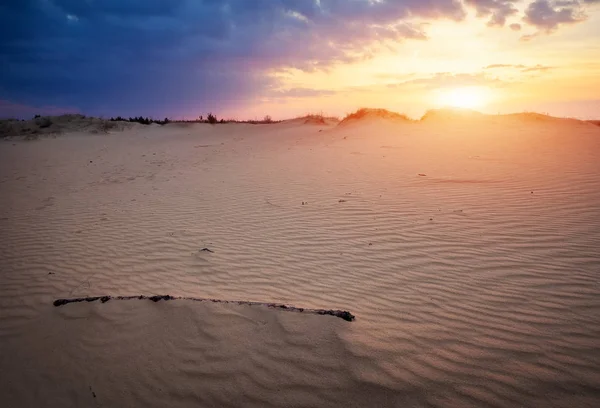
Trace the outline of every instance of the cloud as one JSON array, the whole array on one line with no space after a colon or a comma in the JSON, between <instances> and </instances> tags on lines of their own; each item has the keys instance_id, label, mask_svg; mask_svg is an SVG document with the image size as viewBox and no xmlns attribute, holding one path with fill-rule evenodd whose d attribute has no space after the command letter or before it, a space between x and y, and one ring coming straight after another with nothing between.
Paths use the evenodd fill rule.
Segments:
<instances>
[{"instance_id":1,"label":"cloud","mask_svg":"<svg viewBox=\"0 0 600 408\"><path fill-rule=\"evenodd\" d=\"M504 68L522 68L526 66L520 64L516 65L512 64L490 64L492 65L488 65L483 68L485 70L489 69Z\"/></svg>"},{"instance_id":2,"label":"cloud","mask_svg":"<svg viewBox=\"0 0 600 408\"><path fill-rule=\"evenodd\" d=\"M520 0L465 0L465 3L475 8L478 17L491 17L487 24L490 26L504 26L506 22L507 17L517 14L518 11L514 4Z\"/></svg>"},{"instance_id":3,"label":"cloud","mask_svg":"<svg viewBox=\"0 0 600 408\"><path fill-rule=\"evenodd\" d=\"M585 13L585 5L591 5L600 4L600 0L534 0L528 4L524 12L523 21L547 33L551 32L566 24L573 24L584 21L587 17ZM515 6L523 0L464 0L465 4L475 9L477 13L477 17L489 17L488 26L504 26L508 17L518 14L520 10ZM540 33L533 33L535 34L523 35L522 40L526 41L537 37ZM514 23L508 26L514 31L521 31L521 24Z\"/></svg>"},{"instance_id":4,"label":"cloud","mask_svg":"<svg viewBox=\"0 0 600 408\"><path fill-rule=\"evenodd\" d=\"M403 81L416 76L419 74L415 72L411 72L413 73L378 73L372 76L377 80L397 80Z\"/></svg>"},{"instance_id":5,"label":"cloud","mask_svg":"<svg viewBox=\"0 0 600 408\"><path fill-rule=\"evenodd\" d=\"M426 90L453 87L478 86L500 86L504 84L500 79L491 77L483 73L472 74L470 73L460 73L458 74L446 72L441 72L430 76L399 82L387 85L388 88L397 88L408 87Z\"/></svg>"},{"instance_id":6,"label":"cloud","mask_svg":"<svg viewBox=\"0 0 600 408\"><path fill-rule=\"evenodd\" d=\"M520 41L524 42L528 42L538 37L539 37L540 33L538 32L534 32L534 33L523 35L520 37Z\"/></svg>"},{"instance_id":7,"label":"cloud","mask_svg":"<svg viewBox=\"0 0 600 408\"><path fill-rule=\"evenodd\" d=\"M581 1L575 0L565 0L561 1L555 0L535 0L526 7L524 21L544 32L549 33L557 29L562 25L579 23L585 20L586 16L583 10ZM588 0L587 3L593 3Z\"/></svg>"},{"instance_id":8,"label":"cloud","mask_svg":"<svg viewBox=\"0 0 600 408\"><path fill-rule=\"evenodd\" d=\"M327 96L334 95L336 92L332 90L325 90L305 88L292 88L290 89L282 90L270 92L269 96L280 98L301 98L323 96Z\"/></svg>"},{"instance_id":9,"label":"cloud","mask_svg":"<svg viewBox=\"0 0 600 408\"><path fill-rule=\"evenodd\" d=\"M492 64L484 67L483 70L498 69L514 69L524 73L533 72L542 72L547 71L554 68L554 67L538 64L534 66L528 66L521 64Z\"/></svg>"},{"instance_id":10,"label":"cloud","mask_svg":"<svg viewBox=\"0 0 600 408\"><path fill-rule=\"evenodd\" d=\"M528 72L544 72L553 69L554 67L549 66L545 66L538 64L539 65L528 67L523 68L522 67L521 72L527 73Z\"/></svg>"},{"instance_id":11,"label":"cloud","mask_svg":"<svg viewBox=\"0 0 600 408\"><path fill-rule=\"evenodd\" d=\"M458 21L466 17L463 3L458 0L343 0L113 0L93 1L71 0L5 0L0 6L0 97L35 104L75 106L94 114L152 114L157 116L244 105L260 94L278 88L279 83L268 73L290 67L308 71L368 58L375 53L379 43L427 38L422 26L413 24L413 20L449 19Z\"/></svg>"}]
</instances>

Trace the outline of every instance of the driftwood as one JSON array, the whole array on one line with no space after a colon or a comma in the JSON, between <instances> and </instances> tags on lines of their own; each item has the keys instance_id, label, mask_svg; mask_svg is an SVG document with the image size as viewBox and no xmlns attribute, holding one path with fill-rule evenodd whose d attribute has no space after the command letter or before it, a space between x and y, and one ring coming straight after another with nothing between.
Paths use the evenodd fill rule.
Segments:
<instances>
[{"instance_id":1,"label":"driftwood","mask_svg":"<svg viewBox=\"0 0 600 408\"><path fill-rule=\"evenodd\" d=\"M157 302L162 300L166 301L171 300L187 300L203 302L224 303L233 303L241 305L256 305L279 309L287 311L299 312L323 315L329 315L341 318L347 321L353 321L356 317L349 312L340 310L313 309L302 308L281 304L261 302L241 301L236 301L188 297L176 297L168 295L163 295L147 296L143 295L135 296L107 296L82 297L78 298L68 298L58 299L53 302L54 306L57 307L72 303L99 301L105 303L111 300L122 300L145 299Z\"/></svg>"}]
</instances>

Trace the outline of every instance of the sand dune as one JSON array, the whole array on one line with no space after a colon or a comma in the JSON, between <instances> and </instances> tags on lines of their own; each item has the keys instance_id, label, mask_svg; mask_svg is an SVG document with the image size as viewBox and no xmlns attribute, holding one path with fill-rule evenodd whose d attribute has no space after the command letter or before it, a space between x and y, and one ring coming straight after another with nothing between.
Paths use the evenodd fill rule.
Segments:
<instances>
[{"instance_id":1,"label":"sand dune","mask_svg":"<svg viewBox=\"0 0 600 408\"><path fill-rule=\"evenodd\" d=\"M423 122L454 122L462 120L482 120L491 117L491 115L487 115L470 109L454 108L443 108L441 109L433 109L426 112L420 120Z\"/></svg>"},{"instance_id":2,"label":"sand dune","mask_svg":"<svg viewBox=\"0 0 600 408\"><path fill-rule=\"evenodd\" d=\"M305 123L144 126L107 134L72 133L36 141L0 141L0 397L6 406L65 407L98 406L339 407L391 406L432 407L594 407L600 405L600 129L592 124L502 119L494 126L468 126L462 121L424 121L411 125L398 121L368 120L360 126L310 125ZM51 303L57 298L138 294L242 300L351 311L357 318L352 323L330 316L286 312L259 306L198 302L84 302L56 308Z\"/></svg>"},{"instance_id":3,"label":"sand dune","mask_svg":"<svg viewBox=\"0 0 600 408\"><path fill-rule=\"evenodd\" d=\"M407 123L412 121L407 116L394 112L389 111L385 109L378 109L362 108L355 112L346 116L338 125L345 126L352 124L368 122L386 122Z\"/></svg>"},{"instance_id":4,"label":"sand dune","mask_svg":"<svg viewBox=\"0 0 600 408\"><path fill-rule=\"evenodd\" d=\"M490 115L467 109L453 108L446 108L442 109L436 109L428 111L419 121L427 123L431 122L439 124L445 123L456 124L461 123L476 124L479 126L486 126L496 125L507 126L513 123L521 124L527 124L550 125L554 126L559 125L581 126L582 125L586 126L591 122L570 118L562 118L533 112L529 112L506 114Z\"/></svg>"},{"instance_id":5,"label":"sand dune","mask_svg":"<svg viewBox=\"0 0 600 408\"><path fill-rule=\"evenodd\" d=\"M34 140L46 136L55 136L66 133L79 132L85 132L94 134L121 131L132 128L135 124L120 121L118 122L76 114L64 114L66 115L38 117L30 120L18 120L14 119L0 120L0 137L23 137L28 140Z\"/></svg>"},{"instance_id":6,"label":"sand dune","mask_svg":"<svg viewBox=\"0 0 600 408\"><path fill-rule=\"evenodd\" d=\"M328 117L318 114L311 114L308 115L292 119L282 121L281 124L286 125L295 125L293 126L301 125L305 125L326 126L330 126L335 125L339 123L339 119L332 117Z\"/></svg>"}]
</instances>

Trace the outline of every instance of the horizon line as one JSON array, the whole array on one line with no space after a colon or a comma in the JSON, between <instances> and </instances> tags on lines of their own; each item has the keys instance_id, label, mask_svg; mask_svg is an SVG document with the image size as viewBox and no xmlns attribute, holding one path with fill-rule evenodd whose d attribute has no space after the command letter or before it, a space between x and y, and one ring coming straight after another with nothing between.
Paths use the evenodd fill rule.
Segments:
<instances>
[{"instance_id":1,"label":"horizon line","mask_svg":"<svg viewBox=\"0 0 600 408\"><path fill-rule=\"evenodd\" d=\"M555 116L548 113L531 110L516 111L505 113L485 113L475 109L449 106L434 108L427 109L421 116L416 118L403 112L399 112L384 108L379 108L361 107L346 115L342 118L338 115L331 115L319 110L319 113L309 113L302 115L278 119L274 119L268 114L261 119L256 118L252 119L240 119L232 117L223 117L218 121L228 122L249 123L253 122L274 123L278 123L298 119L314 117L318 117L326 119L334 119L341 121L357 113L366 111L385 112L397 116L402 116L411 121L422 121L429 114L433 112L446 111L450 111L468 113L491 117L498 116L505 116L521 114L534 114L559 119L572 119L586 122L593 121L599 121L600 118L594 119L583 119L571 116ZM106 120L116 120L120 117L124 121L130 121L130 119L143 118L153 121L164 121L151 116L124 116L90 115L75 111L73 112L65 112L60 114L44 115L35 114L31 118L27 119L14 117L0 117L0 120L5 121L15 120L20 121L32 120L41 117L47 117L49 118L70 115L78 115L91 118L96 118ZM207 122L206 118L213 112L208 112L206 115L202 114L193 119L184 118L182 119L173 119L173 116L167 116L163 118L171 122L183 122L198 123Z\"/></svg>"}]
</instances>

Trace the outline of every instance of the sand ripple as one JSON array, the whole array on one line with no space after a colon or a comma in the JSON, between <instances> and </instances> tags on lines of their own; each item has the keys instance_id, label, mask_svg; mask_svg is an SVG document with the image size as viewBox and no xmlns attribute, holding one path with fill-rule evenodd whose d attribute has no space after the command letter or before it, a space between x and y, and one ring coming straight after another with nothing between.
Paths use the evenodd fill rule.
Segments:
<instances>
[{"instance_id":1,"label":"sand ripple","mask_svg":"<svg viewBox=\"0 0 600 408\"><path fill-rule=\"evenodd\" d=\"M353 129L318 132L311 127L269 128L228 125L212 129L172 128L170 136L151 130L104 136L75 135L34 142L0 143L0 340L2 373L10 373L0 387L0 395L14 406L90 406L280 406L579 407L600 405L600 136L598 128L537 125L465 131L396 125L368 131ZM51 302L57 298L112 294L133 295L138 293L272 302L351 311L358 319L353 322L232 305L192 304L83 304L55 309Z\"/></svg>"}]
</instances>

